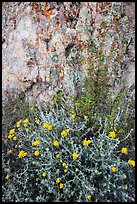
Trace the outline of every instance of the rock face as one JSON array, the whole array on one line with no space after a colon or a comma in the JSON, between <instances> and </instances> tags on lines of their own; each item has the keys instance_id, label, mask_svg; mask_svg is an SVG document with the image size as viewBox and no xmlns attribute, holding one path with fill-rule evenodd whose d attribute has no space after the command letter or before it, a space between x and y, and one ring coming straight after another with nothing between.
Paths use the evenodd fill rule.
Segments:
<instances>
[{"instance_id":1,"label":"rock face","mask_svg":"<svg viewBox=\"0 0 137 204\"><path fill-rule=\"evenodd\" d=\"M2 8L2 90L3 100L15 90L16 94L24 93L29 102L31 103L35 101L45 103L46 99L51 97L53 93L63 89L67 93L65 94L73 95L77 94L76 84L82 84L85 76L87 76L87 71L89 67L89 48L95 47L92 45L94 45L100 49L100 43L103 42L102 52L107 58L106 64L109 64L109 69L112 73L117 66L117 76L113 73L111 84L113 87L113 91L117 93L125 86L129 87L134 87L135 81L135 68L134 64L135 58L135 47L134 43L135 33L135 2L130 2L125 3L107 2L102 3L96 2L20 2L3 2ZM98 65L96 59L90 55L90 57L96 69ZM133 91L131 95L135 95ZM118 82L119 79L121 83Z\"/></svg>"}]
</instances>

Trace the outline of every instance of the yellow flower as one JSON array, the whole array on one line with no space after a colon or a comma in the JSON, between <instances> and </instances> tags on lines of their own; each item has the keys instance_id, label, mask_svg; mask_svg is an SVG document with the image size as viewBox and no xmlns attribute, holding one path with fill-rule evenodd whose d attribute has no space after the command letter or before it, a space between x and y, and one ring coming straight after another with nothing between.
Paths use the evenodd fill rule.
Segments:
<instances>
[{"instance_id":1,"label":"yellow flower","mask_svg":"<svg viewBox=\"0 0 137 204\"><path fill-rule=\"evenodd\" d=\"M115 132L114 131L110 131L109 134L109 135L111 138L115 138L116 136Z\"/></svg>"},{"instance_id":2,"label":"yellow flower","mask_svg":"<svg viewBox=\"0 0 137 204\"><path fill-rule=\"evenodd\" d=\"M88 195L87 198L89 200L91 200L91 195Z\"/></svg>"},{"instance_id":3,"label":"yellow flower","mask_svg":"<svg viewBox=\"0 0 137 204\"><path fill-rule=\"evenodd\" d=\"M27 131L25 132L29 132L29 128L24 129Z\"/></svg>"},{"instance_id":4,"label":"yellow flower","mask_svg":"<svg viewBox=\"0 0 137 204\"><path fill-rule=\"evenodd\" d=\"M116 97L112 95L111 98L114 99Z\"/></svg>"},{"instance_id":5,"label":"yellow flower","mask_svg":"<svg viewBox=\"0 0 137 204\"><path fill-rule=\"evenodd\" d=\"M5 178L7 181L9 179L9 175L8 174Z\"/></svg>"},{"instance_id":6,"label":"yellow flower","mask_svg":"<svg viewBox=\"0 0 137 204\"><path fill-rule=\"evenodd\" d=\"M21 150L18 155L19 158L22 158L26 156L27 154L27 152L26 152L22 150Z\"/></svg>"},{"instance_id":7,"label":"yellow flower","mask_svg":"<svg viewBox=\"0 0 137 204\"><path fill-rule=\"evenodd\" d=\"M68 170L66 169L64 169L65 174Z\"/></svg>"},{"instance_id":8,"label":"yellow flower","mask_svg":"<svg viewBox=\"0 0 137 204\"><path fill-rule=\"evenodd\" d=\"M64 186L64 184L62 183L60 183L60 188L61 190Z\"/></svg>"},{"instance_id":9,"label":"yellow flower","mask_svg":"<svg viewBox=\"0 0 137 204\"><path fill-rule=\"evenodd\" d=\"M11 154L12 152L12 150L8 150L7 153L7 154Z\"/></svg>"},{"instance_id":10,"label":"yellow flower","mask_svg":"<svg viewBox=\"0 0 137 204\"><path fill-rule=\"evenodd\" d=\"M68 168L68 165L66 165L65 168Z\"/></svg>"},{"instance_id":11,"label":"yellow flower","mask_svg":"<svg viewBox=\"0 0 137 204\"><path fill-rule=\"evenodd\" d=\"M40 124L40 120L38 119L35 120L36 124Z\"/></svg>"},{"instance_id":12,"label":"yellow flower","mask_svg":"<svg viewBox=\"0 0 137 204\"><path fill-rule=\"evenodd\" d=\"M128 178L127 177L124 173L124 179Z\"/></svg>"},{"instance_id":13,"label":"yellow flower","mask_svg":"<svg viewBox=\"0 0 137 204\"><path fill-rule=\"evenodd\" d=\"M60 156L60 154L57 154L56 156L57 160Z\"/></svg>"},{"instance_id":14,"label":"yellow flower","mask_svg":"<svg viewBox=\"0 0 137 204\"><path fill-rule=\"evenodd\" d=\"M56 183L60 183L60 178L57 178L56 181Z\"/></svg>"},{"instance_id":15,"label":"yellow flower","mask_svg":"<svg viewBox=\"0 0 137 204\"><path fill-rule=\"evenodd\" d=\"M15 130L16 129L11 129L9 132L10 135L14 134Z\"/></svg>"},{"instance_id":16,"label":"yellow flower","mask_svg":"<svg viewBox=\"0 0 137 204\"><path fill-rule=\"evenodd\" d=\"M46 97L45 102L48 102L49 100L49 98L47 98Z\"/></svg>"},{"instance_id":17,"label":"yellow flower","mask_svg":"<svg viewBox=\"0 0 137 204\"><path fill-rule=\"evenodd\" d=\"M79 155L77 153L73 153L72 155L73 159L76 159Z\"/></svg>"},{"instance_id":18,"label":"yellow flower","mask_svg":"<svg viewBox=\"0 0 137 204\"><path fill-rule=\"evenodd\" d=\"M55 146L59 146L59 143L56 139L53 144Z\"/></svg>"},{"instance_id":19,"label":"yellow flower","mask_svg":"<svg viewBox=\"0 0 137 204\"><path fill-rule=\"evenodd\" d=\"M83 146L88 146L88 141L87 140L83 140Z\"/></svg>"},{"instance_id":20,"label":"yellow flower","mask_svg":"<svg viewBox=\"0 0 137 204\"><path fill-rule=\"evenodd\" d=\"M73 120L74 119L76 118L76 114L72 114L71 116Z\"/></svg>"},{"instance_id":21,"label":"yellow flower","mask_svg":"<svg viewBox=\"0 0 137 204\"><path fill-rule=\"evenodd\" d=\"M16 141L17 139L16 135L15 137L14 135L13 140Z\"/></svg>"},{"instance_id":22,"label":"yellow flower","mask_svg":"<svg viewBox=\"0 0 137 204\"><path fill-rule=\"evenodd\" d=\"M20 120L16 123L18 128L19 127L20 127L22 120Z\"/></svg>"},{"instance_id":23,"label":"yellow flower","mask_svg":"<svg viewBox=\"0 0 137 204\"><path fill-rule=\"evenodd\" d=\"M9 139L13 138L14 135L10 135L9 133L8 138Z\"/></svg>"},{"instance_id":24,"label":"yellow flower","mask_svg":"<svg viewBox=\"0 0 137 204\"><path fill-rule=\"evenodd\" d=\"M61 136L65 136L66 138L67 134L67 133L64 129L61 133Z\"/></svg>"},{"instance_id":25,"label":"yellow flower","mask_svg":"<svg viewBox=\"0 0 137 204\"><path fill-rule=\"evenodd\" d=\"M66 129L67 134L70 130L71 129Z\"/></svg>"},{"instance_id":26,"label":"yellow flower","mask_svg":"<svg viewBox=\"0 0 137 204\"><path fill-rule=\"evenodd\" d=\"M134 168L135 165L135 161L133 160L128 160L128 164L132 165Z\"/></svg>"},{"instance_id":27,"label":"yellow flower","mask_svg":"<svg viewBox=\"0 0 137 204\"><path fill-rule=\"evenodd\" d=\"M67 165L64 161L64 163L62 163L62 166L65 167Z\"/></svg>"},{"instance_id":28,"label":"yellow flower","mask_svg":"<svg viewBox=\"0 0 137 204\"><path fill-rule=\"evenodd\" d=\"M88 140L88 146L91 142L91 140Z\"/></svg>"},{"instance_id":29,"label":"yellow flower","mask_svg":"<svg viewBox=\"0 0 137 204\"><path fill-rule=\"evenodd\" d=\"M28 126L28 123L24 123L24 127Z\"/></svg>"},{"instance_id":30,"label":"yellow flower","mask_svg":"<svg viewBox=\"0 0 137 204\"><path fill-rule=\"evenodd\" d=\"M47 175L46 172L43 172L42 175L44 177Z\"/></svg>"},{"instance_id":31,"label":"yellow flower","mask_svg":"<svg viewBox=\"0 0 137 204\"><path fill-rule=\"evenodd\" d=\"M122 148L121 152L125 154L129 153L128 152L127 148Z\"/></svg>"},{"instance_id":32,"label":"yellow flower","mask_svg":"<svg viewBox=\"0 0 137 204\"><path fill-rule=\"evenodd\" d=\"M35 104L35 107L38 107L38 104Z\"/></svg>"},{"instance_id":33,"label":"yellow flower","mask_svg":"<svg viewBox=\"0 0 137 204\"><path fill-rule=\"evenodd\" d=\"M47 122L46 124L45 122L43 125L43 128L47 128L48 126Z\"/></svg>"},{"instance_id":34,"label":"yellow flower","mask_svg":"<svg viewBox=\"0 0 137 204\"><path fill-rule=\"evenodd\" d=\"M32 145L32 146L36 146L40 144L40 140L37 140L33 142Z\"/></svg>"},{"instance_id":35,"label":"yellow flower","mask_svg":"<svg viewBox=\"0 0 137 204\"><path fill-rule=\"evenodd\" d=\"M45 123L43 124L43 128L45 128L49 130L52 130L52 125Z\"/></svg>"},{"instance_id":36,"label":"yellow flower","mask_svg":"<svg viewBox=\"0 0 137 204\"><path fill-rule=\"evenodd\" d=\"M28 123L30 121L26 118L23 122L24 123Z\"/></svg>"},{"instance_id":37,"label":"yellow flower","mask_svg":"<svg viewBox=\"0 0 137 204\"><path fill-rule=\"evenodd\" d=\"M116 172L117 171L116 167L113 167L111 168L112 172Z\"/></svg>"},{"instance_id":38,"label":"yellow flower","mask_svg":"<svg viewBox=\"0 0 137 204\"><path fill-rule=\"evenodd\" d=\"M39 154L40 154L38 150L37 149L34 153L35 156L39 156Z\"/></svg>"}]
</instances>

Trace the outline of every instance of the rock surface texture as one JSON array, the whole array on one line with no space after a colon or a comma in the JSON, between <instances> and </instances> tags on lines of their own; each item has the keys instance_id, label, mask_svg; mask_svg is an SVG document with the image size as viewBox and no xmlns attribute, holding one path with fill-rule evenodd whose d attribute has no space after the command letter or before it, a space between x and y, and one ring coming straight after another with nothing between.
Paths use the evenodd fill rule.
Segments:
<instances>
[{"instance_id":1,"label":"rock surface texture","mask_svg":"<svg viewBox=\"0 0 137 204\"><path fill-rule=\"evenodd\" d=\"M84 77L87 76L87 71L89 67L89 58L91 58L96 70L98 63L96 58L92 57L92 53L89 57L89 47L94 49L94 45L100 49L100 43L103 42L102 48L101 52L105 55L107 61L105 62L109 67L110 72L112 72L112 79L110 83L113 88L114 93L116 94L124 87L131 89L131 94L134 98L135 72L135 2L101 2L45 2L3 2L2 5L2 95L4 100L11 94L14 89L17 94L23 93L30 102L46 103L46 99L51 97L53 93L63 89L67 94L72 95L77 94L76 83L82 84ZM100 66L104 66L102 63Z\"/></svg>"}]
</instances>

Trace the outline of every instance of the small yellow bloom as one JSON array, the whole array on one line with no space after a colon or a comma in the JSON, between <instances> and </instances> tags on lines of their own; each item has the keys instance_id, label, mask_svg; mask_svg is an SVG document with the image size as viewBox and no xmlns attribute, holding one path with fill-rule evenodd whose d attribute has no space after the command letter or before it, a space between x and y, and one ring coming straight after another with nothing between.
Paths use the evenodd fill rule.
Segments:
<instances>
[{"instance_id":1,"label":"small yellow bloom","mask_svg":"<svg viewBox=\"0 0 137 204\"><path fill-rule=\"evenodd\" d=\"M60 188L61 190L64 186L64 184L62 183L60 183Z\"/></svg>"},{"instance_id":2,"label":"small yellow bloom","mask_svg":"<svg viewBox=\"0 0 137 204\"><path fill-rule=\"evenodd\" d=\"M9 133L8 138L9 139L13 138L14 135L10 135Z\"/></svg>"},{"instance_id":3,"label":"small yellow bloom","mask_svg":"<svg viewBox=\"0 0 137 204\"><path fill-rule=\"evenodd\" d=\"M127 148L122 148L121 152L125 154L129 153L128 152Z\"/></svg>"},{"instance_id":4,"label":"small yellow bloom","mask_svg":"<svg viewBox=\"0 0 137 204\"><path fill-rule=\"evenodd\" d=\"M46 75L47 80L49 77L50 79L50 74Z\"/></svg>"},{"instance_id":5,"label":"small yellow bloom","mask_svg":"<svg viewBox=\"0 0 137 204\"><path fill-rule=\"evenodd\" d=\"M45 99L45 102L48 102L49 100L49 98Z\"/></svg>"},{"instance_id":6,"label":"small yellow bloom","mask_svg":"<svg viewBox=\"0 0 137 204\"><path fill-rule=\"evenodd\" d=\"M83 146L88 146L88 141L87 140L83 140Z\"/></svg>"},{"instance_id":7,"label":"small yellow bloom","mask_svg":"<svg viewBox=\"0 0 137 204\"><path fill-rule=\"evenodd\" d=\"M74 119L76 118L76 114L72 114L71 116L73 120Z\"/></svg>"},{"instance_id":8,"label":"small yellow bloom","mask_svg":"<svg viewBox=\"0 0 137 204\"><path fill-rule=\"evenodd\" d=\"M72 155L73 159L76 159L79 155L77 153L73 153Z\"/></svg>"},{"instance_id":9,"label":"small yellow bloom","mask_svg":"<svg viewBox=\"0 0 137 204\"><path fill-rule=\"evenodd\" d=\"M116 167L113 167L111 168L112 172L116 172L117 171Z\"/></svg>"},{"instance_id":10,"label":"small yellow bloom","mask_svg":"<svg viewBox=\"0 0 137 204\"><path fill-rule=\"evenodd\" d=\"M17 139L16 135L15 137L14 135L13 140L16 141Z\"/></svg>"},{"instance_id":11,"label":"small yellow bloom","mask_svg":"<svg viewBox=\"0 0 137 204\"><path fill-rule=\"evenodd\" d=\"M40 154L38 150L37 149L34 153L35 156L39 156L39 154Z\"/></svg>"},{"instance_id":12,"label":"small yellow bloom","mask_svg":"<svg viewBox=\"0 0 137 204\"><path fill-rule=\"evenodd\" d=\"M91 200L91 195L88 195L87 198L89 200Z\"/></svg>"},{"instance_id":13,"label":"small yellow bloom","mask_svg":"<svg viewBox=\"0 0 137 204\"><path fill-rule=\"evenodd\" d=\"M111 138L115 138L116 136L115 132L114 131L110 131L109 134L109 135Z\"/></svg>"},{"instance_id":14,"label":"small yellow bloom","mask_svg":"<svg viewBox=\"0 0 137 204\"><path fill-rule=\"evenodd\" d=\"M132 165L134 168L135 165L135 161L133 160L128 160L128 164Z\"/></svg>"},{"instance_id":15,"label":"small yellow bloom","mask_svg":"<svg viewBox=\"0 0 137 204\"><path fill-rule=\"evenodd\" d=\"M60 154L57 154L56 156L57 160L60 156Z\"/></svg>"},{"instance_id":16,"label":"small yellow bloom","mask_svg":"<svg viewBox=\"0 0 137 204\"><path fill-rule=\"evenodd\" d=\"M66 169L64 169L64 172L67 173L69 171Z\"/></svg>"},{"instance_id":17,"label":"small yellow bloom","mask_svg":"<svg viewBox=\"0 0 137 204\"><path fill-rule=\"evenodd\" d=\"M24 123L28 123L30 121L26 118L23 122Z\"/></svg>"},{"instance_id":18,"label":"small yellow bloom","mask_svg":"<svg viewBox=\"0 0 137 204\"><path fill-rule=\"evenodd\" d=\"M12 150L8 150L7 153L7 154L11 154L12 152Z\"/></svg>"},{"instance_id":19,"label":"small yellow bloom","mask_svg":"<svg viewBox=\"0 0 137 204\"><path fill-rule=\"evenodd\" d=\"M44 177L47 175L46 172L43 172L42 175Z\"/></svg>"},{"instance_id":20,"label":"small yellow bloom","mask_svg":"<svg viewBox=\"0 0 137 204\"><path fill-rule=\"evenodd\" d=\"M126 177L128 176L124 175L124 179L128 178Z\"/></svg>"},{"instance_id":21,"label":"small yellow bloom","mask_svg":"<svg viewBox=\"0 0 137 204\"><path fill-rule=\"evenodd\" d=\"M11 129L9 132L10 135L14 134L15 130L16 129Z\"/></svg>"},{"instance_id":22,"label":"small yellow bloom","mask_svg":"<svg viewBox=\"0 0 137 204\"><path fill-rule=\"evenodd\" d=\"M29 128L24 129L27 131L25 132L29 132Z\"/></svg>"},{"instance_id":23,"label":"small yellow bloom","mask_svg":"<svg viewBox=\"0 0 137 204\"><path fill-rule=\"evenodd\" d=\"M36 124L40 124L40 120L38 119L35 120Z\"/></svg>"},{"instance_id":24,"label":"small yellow bloom","mask_svg":"<svg viewBox=\"0 0 137 204\"><path fill-rule=\"evenodd\" d=\"M38 104L35 104L35 107L38 107Z\"/></svg>"},{"instance_id":25,"label":"small yellow bloom","mask_svg":"<svg viewBox=\"0 0 137 204\"><path fill-rule=\"evenodd\" d=\"M68 168L68 165L66 165L65 168Z\"/></svg>"},{"instance_id":26,"label":"small yellow bloom","mask_svg":"<svg viewBox=\"0 0 137 204\"><path fill-rule=\"evenodd\" d=\"M59 146L59 143L56 139L53 144L55 146Z\"/></svg>"},{"instance_id":27,"label":"small yellow bloom","mask_svg":"<svg viewBox=\"0 0 137 204\"><path fill-rule=\"evenodd\" d=\"M56 181L56 183L60 183L60 178L57 178Z\"/></svg>"},{"instance_id":28,"label":"small yellow bloom","mask_svg":"<svg viewBox=\"0 0 137 204\"><path fill-rule=\"evenodd\" d=\"M45 122L43 125L43 128L47 128L48 126L47 122L46 124Z\"/></svg>"},{"instance_id":29,"label":"small yellow bloom","mask_svg":"<svg viewBox=\"0 0 137 204\"><path fill-rule=\"evenodd\" d=\"M5 178L7 181L9 179L9 175L8 174Z\"/></svg>"},{"instance_id":30,"label":"small yellow bloom","mask_svg":"<svg viewBox=\"0 0 137 204\"><path fill-rule=\"evenodd\" d=\"M24 127L27 127L28 125L28 123L24 123Z\"/></svg>"},{"instance_id":31,"label":"small yellow bloom","mask_svg":"<svg viewBox=\"0 0 137 204\"><path fill-rule=\"evenodd\" d=\"M18 128L19 127L20 127L22 120L20 120L16 123Z\"/></svg>"},{"instance_id":32,"label":"small yellow bloom","mask_svg":"<svg viewBox=\"0 0 137 204\"><path fill-rule=\"evenodd\" d=\"M66 129L67 134L70 130L71 129Z\"/></svg>"},{"instance_id":33,"label":"small yellow bloom","mask_svg":"<svg viewBox=\"0 0 137 204\"><path fill-rule=\"evenodd\" d=\"M67 133L64 129L61 133L61 136L65 136L66 138L67 134Z\"/></svg>"},{"instance_id":34,"label":"small yellow bloom","mask_svg":"<svg viewBox=\"0 0 137 204\"><path fill-rule=\"evenodd\" d=\"M64 161L64 163L62 163L62 166L65 167L67 165Z\"/></svg>"},{"instance_id":35,"label":"small yellow bloom","mask_svg":"<svg viewBox=\"0 0 137 204\"><path fill-rule=\"evenodd\" d=\"M40 144L40 140L37 140L33 142L32 145L32 146L36 146Z\"/></svg>"},{"instance_id":36,"label":"small yellow bloom","mask_svg":"<svg viewBox=\"0 0 137 204\"><path fill-rule=\"evenodd\" d=\"M50 130L52 130L53 126L52 128L52 125L48 125L47 129Z\"/></svg>"},{"instance_id":37,"label":"small yellow bloom","mask_svg":"<svg viewBox=\"0 0 137 204\"><path fill-rule=\"evenodd\" d=\"M75 141L71 140L71 144L74 144L74 142Z\"/></svg>"},{"instance_id":38,"label":"small yellow bloom","mask_svg":"<svg viewBox=\"0 0 137 204\"><path fill-rule=\"evenodd\" d=\"M111 98L114 99L116 97L112 95Z\"/></svg>"},{"instance_id":39,"label":"small yellow bloom","mask_svg":"<svg viewBox=\"0 0 137 204\"><path fill-rule=\"evenodd\" d=\"M22 158L26 156L27 154L27 152L26 152L22 150L21 150L18 155L19 158Z\"/></svg>"},{"instance_id":40,"label":"small yellow bloom","mask_svg":"<svg viewBox=\"0 0 137 204\"><path fill-rule=\"evenodd\" d=\"M91 142L91 140L88 140L88 146Z\"/></svg>"}]
</instances>

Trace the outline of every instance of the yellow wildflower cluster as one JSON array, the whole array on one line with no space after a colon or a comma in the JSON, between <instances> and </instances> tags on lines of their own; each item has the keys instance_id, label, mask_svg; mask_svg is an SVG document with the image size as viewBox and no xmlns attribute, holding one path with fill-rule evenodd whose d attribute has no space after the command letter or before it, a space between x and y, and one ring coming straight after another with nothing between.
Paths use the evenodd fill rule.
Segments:
<instances>
[{"instance_id":1,"label":"yellow wildflower cluster","mask_svg":"<svg viewBox=\"0 0 137 204\"><path fill-rule=\"evenodd\" d=\"M66 137L68 133L70 130L71 129L65 129L67 130L63 130L61 133L61 137L62 136Z\"/></svg>"},{"instance_id":2,"label":"yellow wildflower cluster","mask_svg":"<svg viewBox=\"0 0 137 204\"><path fill-rule=\"evenodd\" d=\"M27 154L27 152L26 152L22 150L21 150L18 155L19 158L22 158L26 156Z\"/></svg>"},{"instance_id":3,"label":"yellow wildflower cluster","mask_svg":"<svg viewBox=\"0 0 137 204\"><path fill-rule=\"evenodd\" d=\"M52 125L45 123L43 124L43 128L45 128L49 130L52 130Z\"/></svg>"},{"instance_id":4,"label":"yellow wildflower cluster","mask_svg":"<svg viewBox=\"0 0 137 204\"><path fill-rule=\"evenodd\" d=\"M11 129L9 132L8 139L10 139L14 137L15 129Z\"/></svg>"},{"instance_id":5,"label":"yellow wildflower cluster","mask_svg":"<svg viewBox=\"0 0 137 204\"><path fill-rule=\"evenodd\" d=\"M33 142L32 145L32 146L36 146L40 144L40 140L37 140Z\"/></svg>"},{"instance_id":6,"label":"yellow wildflower cluster","mask_svg":"<svg viewBox=\"0 0 137 204\"><path fill-rule=\"evenodd\" d=\"M117 168L113 166L112 169L111 167L112 172L116 172L117 170Z\"/></svg>"},{"instance_id":7,"label":"yellow wildflower cluster","mask_svg":"<svg viewBox=\"0 0 137 204\"><path fill-rule=\"evenodd\" d=\"M91 140L85 140L87 139L83 140L83 146L88 146L91 142Z\"/></svg>"},{"instance_id":8,"label":"yellow wildflower cluster","mask_svg":"<svg viewBox=\"0 0 137 204\"><path fill-rule=\"evenodd\" d=\"M22 122L24 123L24 127L26 127L28 124L29 120L27 118Z\"/></svg>"},{"instance_id":9,"label":"yellow wildflower cluster","mask_svg":"<svg viewBox=\"0 0 137 204\"><path fill-rule=\"evenodd\" d=\"M111 131L110 130L109 135L111 138L115 138L116 136L115 131Z\"/></svg>"},{"instance_id":10,"label":"yellow wildflower cluster","mask_svg":"<svg viewBox=\"0 0 137 204\"><path fill-rule=\"evenodd\" d=\"M91 195L88 195L87 198L89 200L91 200Z\"/></svg>"},{"instance_id":11,"label":"yellow wildflower cluster","mask_svg":"<svg viewBox=\"0 0 137 204\"><path fill-rule=\"evenodd\" d=\"M39 156L39 154L40 154L38 150L37 149L34 153L35 156Z\"/></svg>"},{"instance_id":12,"label":"yellow wildflower cluster","mask_svg":"<svg viewBox=\"0 0 137 204\"><path fill-rule=\"evenodd\" d=\"M60 154L57 154L56 156L57 160L60 156Z\"/></svg>"},{"instance_id":13,"label":"yellow wildflower cluster","mask_svg":"<svg viewBox=\"0 0 137 204\"><path fill-rule=\"evenodd\" d=\"M19 128L21 124L22 120L19 120L16 124L17 128Z\"/></svg>"},{"instance_id":14,"label":"yellow wildflower cluster","mask_svg":"<svg viewBox=\"0 0 137 204\"><path fill-rule=\"evenodd\" d=\"M121 151L122 153L127 154L128 152L127 148L122 148Z\"/></svg>"},{"instance_id":15,"label":"yellow wildflower cluster","mask_svg":"<svg viewBox=\"0 0 137 204\"><path fill-rule=\"evenodd\" d=\"M76 118L76 114L74 113L71 115L72 119L75 119Z\"/></svg>"},{"instance_id":16,"label":"yellow wildflower cluster","mask_svg":"<svg viewBox=\"0 0 137 204\"><path fill-rule=\"evenodd\" d=\"M60 188L61 190L64 186L64 184L62 183L60 183L60 178L57 178L56 181L57 184L60 184Z\"/></svg>"},{"instance_id":17,"label":"yellow wildflower cluster","mask_svg":"<svg viewBox=\"0 0 137 204\"><path fill-rule=\"evenodd\" d=\"M59 147L59 143L56 139L53 144L53 145L57 147L58 145Z\"/></svg>"},{"instance_id":18,"label":"yellow wildflower cluster","mask_svg":"<svg viewBox=\"0 0 137 204\"><path fill-rule=\"evenodd\" d=\"M10 150L7 151L7 154L11 154L12 152L11 148Z\"/></svg>"},{"instance_id":19,"label":"yellow wildflower cluster","mask_svg":"<svg viewBox=\"0 0 137 204\"><path fill-rule=\"evenodd\" d=\"M77 159L79 155L77 153L73 153L72 155L73 159Z\"/></svg>"},{"instance_id":20,"label":"yellow wildflower cluster","mask_svg":"<svg viewBox=\"0 0 137 204\"><path fill-rule=\"evenodd\" d=\"M47 175L46 172L42 172L42 176L45 177Z\"/></svg>"},{"instance_id":21,"label":"yellow wildflower cluster","mask_svg":"<svg viewBox=\"0 0 137 204\"><path fill-rule=\"evenodd\" d=\"M40 120L38 119L35 120L36 124L40 124Z\"/></svg>"},{"instance_id":22,"label":"yellow wildflower cluster","mask_svg":"<svg viewBox=\"0 0 137 204\"><path fill-rule=\"evenodd\" d=\"M128 159L128 164L133 165L131 166L135 167L135 161L130 159L129 161Z\"/></svg>"}]
</instances>

